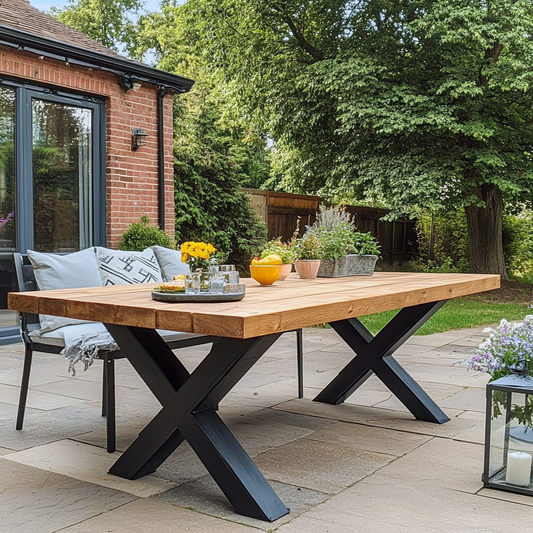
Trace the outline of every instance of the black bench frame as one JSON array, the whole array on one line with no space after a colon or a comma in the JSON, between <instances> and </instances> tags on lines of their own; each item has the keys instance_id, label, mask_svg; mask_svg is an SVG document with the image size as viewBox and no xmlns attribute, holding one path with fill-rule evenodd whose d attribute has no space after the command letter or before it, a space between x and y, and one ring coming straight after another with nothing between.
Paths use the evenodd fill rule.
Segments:
<instances>
[{"instance_id":1,"label":"black bench frame","mask_svg":"<svg viewBox=\"0 0 533 533\"><path fill-rule=\"evenodd\" d=\"M22 430L29 385L33 352L60 354L64 347L40 343L33 340L29 334L32 330L40 329L39 315L30 313L20 312L20 324L22 340L24 344L24 361L16 424L16 430ZM115 396L115 360L126 358L125 352L118 350L112 351L100 350L95 358L103 361L102 416L106 418L107 452L112 453L116 451L116 419ZM14 253L14 260L17 283L17 288L21 292L38 290L33 268L26 254ZM220 337L207 335L183 334L182 338L166 342L167 346L172 350L193 346L219 342ZM297 348L297 367L298 399L303 397L303 331L299 328L296 332Z\"/></svg>"},{"instance_id":2,"label":"black bench frame","mask_svg":"<svg viewBox=\"0 0 533 533\"><path fill-rule=\"evenodd\" d=\"M63 347L36 342L28 335L31 331L39 328L39 316L31 313L21 312L20 317L21 336L24 344L24 361L20 394L17 414L16 429L21 430L23 426L24 416L28 392L33 352L41 352L55 354L60 354ZM106 418L107 450L110 454L116 451L115 381L115 360L125 358L124 352L120 350L111 351L105 350L99 350L96 359L103 360L102 416ZM14 260L17 283L19 292L38 290L33 268L26 254L14 253ZM181 339L169 341L167 344L171 350L192 346L213 343L218 341L219 337L206 335L184 334Z\"/></svg>"}]
</instances>

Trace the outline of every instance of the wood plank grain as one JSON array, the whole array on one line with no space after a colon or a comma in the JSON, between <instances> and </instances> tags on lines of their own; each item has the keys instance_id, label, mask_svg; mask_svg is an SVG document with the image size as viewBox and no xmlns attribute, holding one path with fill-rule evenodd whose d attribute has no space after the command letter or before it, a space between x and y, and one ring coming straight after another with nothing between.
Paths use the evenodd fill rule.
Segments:
<instances>
[{"instance_id":1,"label":"wood plank grain","mask_svg":"<svg viewBox=\"0 0 533 533\"><path fill-rule=\"evenodd\" d=\"M261 287L252 279L243 279L248 289L245 298L238 302L173 304L155 301L151 298L152 284L13 293L9 297L9 308L90 320L97 320L123 325L163 329L240 338L246 338L305 327L327 322L461 296L498 288L500 276L486 275L397 273L387 272L365 277L333 278L318 278L314 280L301 280L294 274L271 287Z\"/></svg>"}]
</instances>

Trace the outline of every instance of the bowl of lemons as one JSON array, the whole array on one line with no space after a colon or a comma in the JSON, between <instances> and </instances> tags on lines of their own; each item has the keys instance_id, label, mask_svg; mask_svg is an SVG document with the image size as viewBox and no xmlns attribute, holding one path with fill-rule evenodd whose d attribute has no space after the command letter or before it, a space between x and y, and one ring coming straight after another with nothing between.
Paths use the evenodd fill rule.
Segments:
<instances>
[{"instance_id":1,"label":"bowl of lemons","mask_svg":"<svg viewBox=\"0 0 533 533\"><path fill-rule=\"evenodd\" d=\"M281 272L282 260L277 254L271 254L262 259L254 258L250 267L251 277L263 286L272 286L280 277Z\"/></svg>"}]
</instances>

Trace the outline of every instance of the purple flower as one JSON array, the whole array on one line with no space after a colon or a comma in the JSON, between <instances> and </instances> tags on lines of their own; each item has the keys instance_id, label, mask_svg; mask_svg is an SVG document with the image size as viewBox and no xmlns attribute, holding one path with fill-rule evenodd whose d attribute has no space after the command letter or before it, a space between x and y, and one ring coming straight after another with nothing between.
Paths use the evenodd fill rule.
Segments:
<instances>
[{"instance_id":1,"label":"purple flower","mask_svg":"<svg viewBox=\"0 0 533 533\"><path fill-rule=\"evenodd\" d=\"M4 227L14 216L14 212L10 212L5 218L0 218L0 232Z\"/></svg>"}]
</instances>

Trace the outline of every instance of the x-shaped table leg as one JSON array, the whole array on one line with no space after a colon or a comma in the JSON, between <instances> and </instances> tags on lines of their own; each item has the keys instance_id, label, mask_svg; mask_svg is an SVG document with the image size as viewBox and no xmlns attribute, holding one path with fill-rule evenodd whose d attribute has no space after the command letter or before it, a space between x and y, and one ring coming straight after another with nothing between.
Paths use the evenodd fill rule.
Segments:
<instances>
[{"instance_id":1,"label":"x-shaped table leg","mask_svg":"<svg viewBox=\"0 0 533 533\"><path fill-rule=\"evenodd\" d=\"M155 330L105 324L138 373L162 405L162 409L142 431L137 438L111 468L110 473L124 478L135 479L155 471L161 464L184 440L188 442L239 514L262 520L273 521L288 513L289 509L283 504L263 476L216 412L218 404L234 386L281 335L277 334L244 340L223 338L213 344L211 351L190 375L185 368Z\"/></svg>"},{"instance_id":2,"label":"x-shaped table leg","mask_svg":"<svg viewBox=\"0 0 533 533\"><path fill-rule=\"evenodd\" d=\"M339 374L314 400L322 403L339 404L345 400L374 373L386 385L417 419L437 423L446 423L449 419L413 378L406 372L391 355L440 308L445 304L446 300L404 308L374 337L358 319L349 319L329 323L357 355Z\"/></svg>"}]
</instances>

